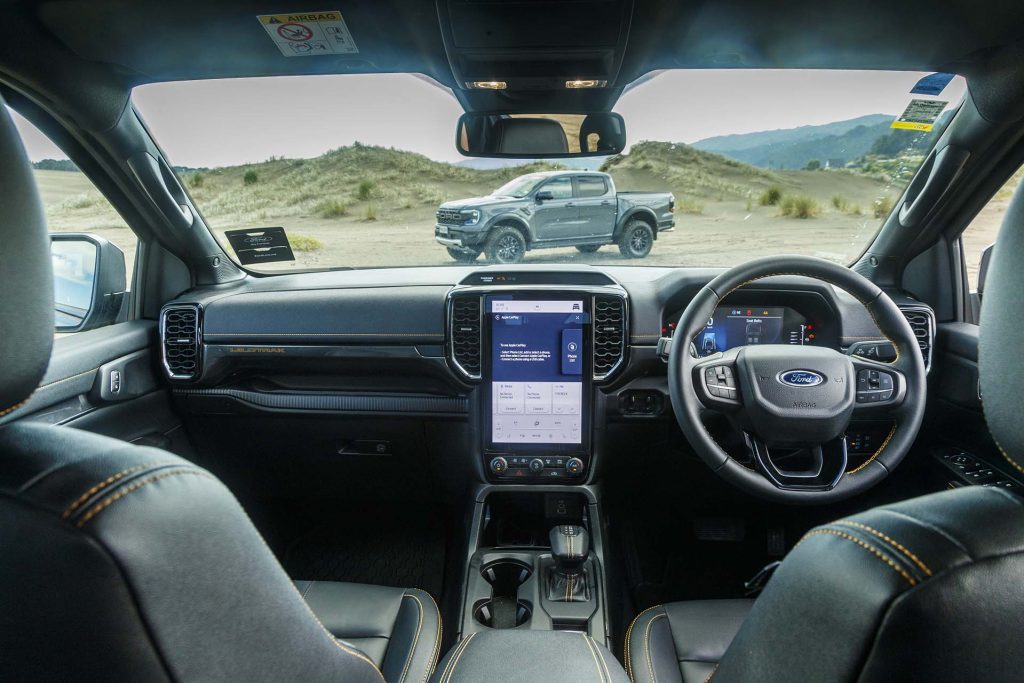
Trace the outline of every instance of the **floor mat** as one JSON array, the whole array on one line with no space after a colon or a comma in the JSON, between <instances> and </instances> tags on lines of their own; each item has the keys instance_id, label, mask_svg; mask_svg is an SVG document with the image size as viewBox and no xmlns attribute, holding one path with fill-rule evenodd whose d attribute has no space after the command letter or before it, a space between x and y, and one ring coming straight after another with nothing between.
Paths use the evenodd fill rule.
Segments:
<instances>
[{"instance_id":1,"label":"floor mat","mask_svg":"<svg viewBox=\"0 0 1024 683\"><path fill-rule=\"evenodd\" d=\"M353 582L423 589L439 599L443 588L445 557L445 537L441 509L421 508L404 514L376 515L369 519L365 514L353 514L325 522L294 540L285 551L283 563L290 576L297 579Z\"/></svg>"}]
</instances>

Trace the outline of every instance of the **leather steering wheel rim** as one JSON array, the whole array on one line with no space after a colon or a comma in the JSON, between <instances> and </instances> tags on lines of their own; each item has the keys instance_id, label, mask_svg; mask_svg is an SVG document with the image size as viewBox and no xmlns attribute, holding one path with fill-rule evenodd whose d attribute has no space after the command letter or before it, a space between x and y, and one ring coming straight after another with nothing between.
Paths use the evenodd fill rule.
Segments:
<instances>
[{"instance_id":1,"label":"leather steering wheel rim","mask_svg":"<svg viewBox=\"0 0 1024 683\"><path fill-rule=\"evenodd\" d=\"M669 355L668 376L672 406L679 425L694 450L711 469L726 481L747 492L770 501L792 504L819 504L835 502L858 494L879 483L902 461L915 439L923 418L926 400L926 369L913 330L893 300L873 283L851 269L818 258L801 256L783 256L753 260L730 269L715 278L698 292L684 311L676 327ZM824 281L846 291L864 306L884 337L894 345L897 357L893 362L879 365L902 373L907 388L902 402L887 414L896 423L885 442L863 465L844 473L830 490L796 490L778 487L760 473L729 456L706 429L701 419L702 404L694 388L693 369L700 360L690 353L691 341L704 328L715 309L727 295L751 282L778 275L798 275Z\"/></svg>"}]
</instances>

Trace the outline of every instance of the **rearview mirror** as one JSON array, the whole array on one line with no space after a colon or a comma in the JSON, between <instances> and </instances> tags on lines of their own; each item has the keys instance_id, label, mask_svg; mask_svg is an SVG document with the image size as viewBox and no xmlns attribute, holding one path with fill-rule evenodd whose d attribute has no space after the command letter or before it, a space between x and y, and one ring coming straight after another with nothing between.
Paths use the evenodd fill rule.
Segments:
<instances>
[{"instance_id":1,"label":"rearview mirror","mask_svg":"<svg viewBox=\"0 0 1024 683\"><path fill-rule=\"evenodd\" d=\"M457 128L456 146L462 155L476 157L515 158L556 158L602 156L619 154L626 145L625 123L621 116L613 113L569 114L491 114L467 113L460 117Z\"/></svg>"},{"instance_id":2,"label":"rearview mirror","mask_svg":"<svg viewBox=\"0 0 1024 683\"><path fill-rule=\"evenodd\" d=\"M126 285L126 270L123 252L111 242L95 235L80 233L51 233L51 254L54 282L55 328L57 332L78 332L96 328L118 321L124 301Z\"/></svg>"}]
</instances>

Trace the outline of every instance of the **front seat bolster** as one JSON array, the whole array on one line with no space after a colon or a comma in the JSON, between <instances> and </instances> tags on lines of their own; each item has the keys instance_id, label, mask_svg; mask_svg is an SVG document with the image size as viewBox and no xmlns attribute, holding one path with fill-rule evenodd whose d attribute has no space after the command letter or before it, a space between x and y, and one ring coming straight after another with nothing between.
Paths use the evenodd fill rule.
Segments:
<instances>
[{"instance_id":1,"label":"front seat bolster","mask_svg":"<svg viewBox=\"0 0 1024 683\"><path fill-rule=\"evenodd\" d=\"M398 683L422 683L432 672L440 650L441 624L439 611L431 594L421 590L338 582L316 581L296 581L296 586L320 621L335 638L365 653L381 670L387 681Z\"/></svg>"},{"instance_id":2,"label":"front seat bolster","mask_svg":"<svg viewBox=\"0 0 1024 683\"><path fill-rule=\"evenodd\" d=\"M702 683L725 653L753 605L752 599L693 601L658 605L641 612L634 620L627 632L625 647L625 664L631 680L637 683L669 683L675 681Z\"/></svg>"}]
</instances>

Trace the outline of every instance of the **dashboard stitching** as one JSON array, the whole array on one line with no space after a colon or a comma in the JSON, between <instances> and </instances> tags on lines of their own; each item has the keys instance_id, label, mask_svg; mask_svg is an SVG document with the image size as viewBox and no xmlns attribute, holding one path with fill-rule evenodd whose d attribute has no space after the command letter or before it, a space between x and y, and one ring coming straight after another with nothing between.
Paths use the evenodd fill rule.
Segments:
<instances>
[{"instance_id":1,"label":"dashboard stitching","mask_svg":"<svg viewBox=\"0 0 1024 683\"><path fill-rule=\"evenodd\" d=\"M329 332L317 333L313 332L307 333L273 332L251 333L232 333L212 332L207 330L204 336L249 336L253 337L264 336L269 336L273 337L282 336L375 336L382 337L386 336L423 337L434 337L443 338L443 334L428 332L407 333L391 332Z\"/></svg>"}]
</instances>

